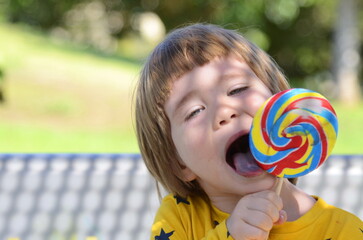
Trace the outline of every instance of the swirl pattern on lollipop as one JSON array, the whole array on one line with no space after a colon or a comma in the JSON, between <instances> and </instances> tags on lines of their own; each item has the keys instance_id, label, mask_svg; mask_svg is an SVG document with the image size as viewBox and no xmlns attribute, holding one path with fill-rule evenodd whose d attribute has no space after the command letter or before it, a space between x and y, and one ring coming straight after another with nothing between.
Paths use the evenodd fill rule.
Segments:
<instances>
[{"instance_id":1,"label":"swirl pattern on lollipop","mask_svg":"<svg viewBox=\"0 0 363 240\"><path fill-rule=\"evenodd\" d=\"M312 171L320 166L327 158L330 154L335 144L338 131L338 123L335 111L327 99L320 94L310 90L299 88L283 91L269 98L261 107L256 114L254 118L250 133L250 149L259 166L268 172L276 176L290 178L302 176Z\"/></svg>"}]
</instances>

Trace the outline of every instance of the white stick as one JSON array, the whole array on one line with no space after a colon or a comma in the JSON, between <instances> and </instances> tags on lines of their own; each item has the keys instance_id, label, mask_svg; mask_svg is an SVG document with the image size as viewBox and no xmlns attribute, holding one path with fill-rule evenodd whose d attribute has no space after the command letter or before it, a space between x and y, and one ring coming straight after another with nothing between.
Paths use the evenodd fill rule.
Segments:
<instances>
[{"instance_id":1,"label":"white stick","mask_svg":"<svg viewBox=\"0 0 363 240\"><path fill-rule=\"evenodd\" d=\"M275 190L276 194L280 195L282 187L283 182L283 178L277 178L276 182L277 181Z\"/></svg>"}]
</instances>

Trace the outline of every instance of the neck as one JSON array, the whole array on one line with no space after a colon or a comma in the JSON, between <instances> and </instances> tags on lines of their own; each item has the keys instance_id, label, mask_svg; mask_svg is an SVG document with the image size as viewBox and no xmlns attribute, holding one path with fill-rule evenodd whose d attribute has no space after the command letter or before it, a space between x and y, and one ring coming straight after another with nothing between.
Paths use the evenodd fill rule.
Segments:
<instances>
[{"instance_id":1,"label":"neck","mask_svg":"<svg viewBox=\"0 0 363 240\"><path fill-rule=\"evenodd\" d=\"M213 205L217 207L220 210L226 213L227 213L231 214L238 202L241 198L241 196L213 196L213 198L210 198L211 201Z\"/></svg>"},{"instance_id":2,"label":"neck","mask_svg":"<svg viewBox=\"0 0 363 240\"><path fill-rule=\"evenodd\" d=\"M292 184L286 179L284 179L284 181L280 195L282 199L283 203L283 210L285 210L287 214L287 221L294 221L298 219L305 214L313 207L315 203L315 199Z\"/></svg>"}]
</instances>

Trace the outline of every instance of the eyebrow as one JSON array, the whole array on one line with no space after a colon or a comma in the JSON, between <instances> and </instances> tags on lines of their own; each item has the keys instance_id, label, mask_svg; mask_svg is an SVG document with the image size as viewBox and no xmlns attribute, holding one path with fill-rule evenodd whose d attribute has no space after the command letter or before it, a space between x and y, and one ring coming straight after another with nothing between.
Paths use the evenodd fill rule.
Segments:
<instances>
[{"instance_id":1,"label":"eyebrow","mask_svg":"<svg viewBox=\"0 0 363 240\"><path fill-rule=\"evenodd\" d=\"M244 77L251 78L249 77L253 76L253 72L246 70L242 70L244 71L236 71L228 72L226 73L221 76L222 81L223 81L236 77Z\"/></svg>"},{"instance_id":2,"label":"eyebrow","mask_svg":"<svg viewBox=\"0 0 363 240\"><path fill-rule=\"evenodd\" d=\"M232 71L233 72L229 72L222 74L224 75L221 75L220 79L223 81L227 80L234 77L237 77L245 75L244 73Z\"/></svg>"}]
</instances>

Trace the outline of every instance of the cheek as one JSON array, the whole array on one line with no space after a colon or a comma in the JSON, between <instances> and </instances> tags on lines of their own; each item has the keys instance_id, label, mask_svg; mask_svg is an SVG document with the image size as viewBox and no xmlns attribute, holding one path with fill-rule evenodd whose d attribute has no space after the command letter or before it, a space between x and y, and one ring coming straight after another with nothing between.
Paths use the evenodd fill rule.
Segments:
<instances>
[{"instance_id":1,"label":"cheek","mask_svg":"<svg viewBox=\"0 0 363 240\"><path fill-rule=\"evenodd\" d=\"M254 116L258 110L268 98L272 96L272 94L268 88L261 84L259 84L256 90L251 92L249 95L249 96L246 101L246 106L248 106L248 113L252 116Z\"/></svg>"},{"instance_id":2,"label":"cheek","mask_svg":"<svg viewBox=\"0 0 363 240\"><path fill-rule=\"evenodd\" d=\"M202 149L205 145L205 136L199 132L198 132L196 128L194 129L176 129L172 130L172 138L179 155L185 164L188 166L195 158L198 159L201 152L203 152L203 149Z\"/></svg>"},{"instance_id":3,"label":"cheek","mask_svg":"<svg viewBox=\"0 0 363 240\"><path fill-rule=\"evenodd\" d=\"M262 105L268 98L270 96L262 95L254 95L249 98L248 99L246 107L247 105L248 107L248 113L252 116L254 116L258 110Z\"/></svg>"}]
</instances>

